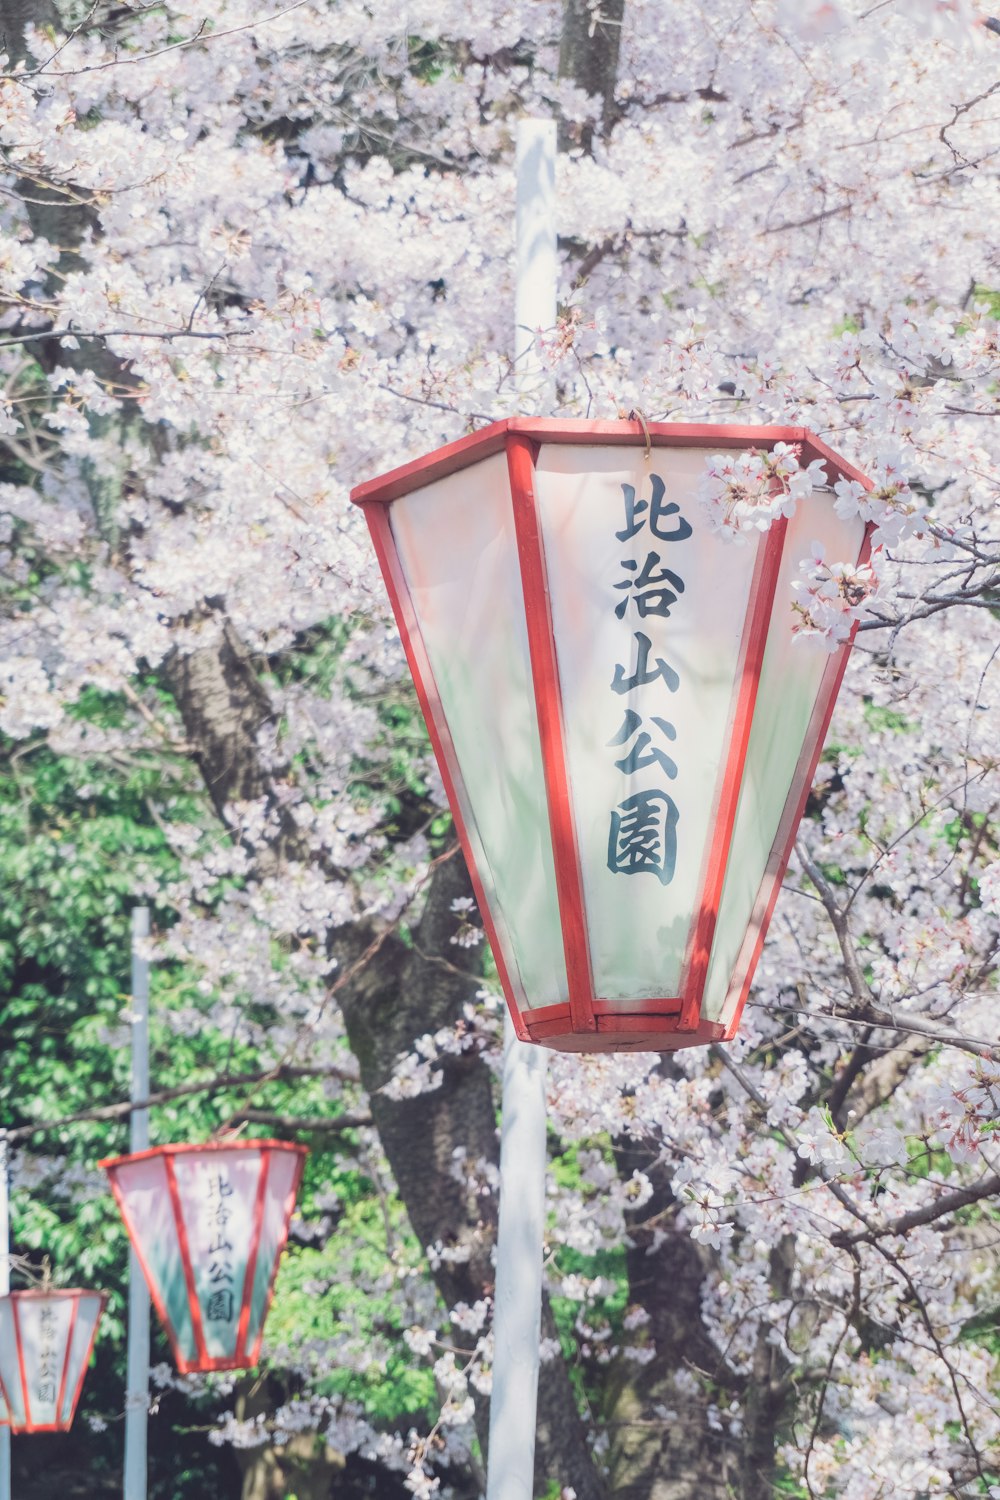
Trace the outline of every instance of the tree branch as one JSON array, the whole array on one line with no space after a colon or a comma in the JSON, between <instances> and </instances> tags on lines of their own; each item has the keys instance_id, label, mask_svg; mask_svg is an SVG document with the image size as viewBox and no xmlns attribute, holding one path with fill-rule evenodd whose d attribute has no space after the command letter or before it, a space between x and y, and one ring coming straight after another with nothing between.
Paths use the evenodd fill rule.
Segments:
<instances>
[{"instance_id":1,"label":"tree branch","mask_svg":"<svg viewBox=\"0 0 1000 1500\"><path fill-rule=\"evenodd\" d=\"M255 1084L283 1082L306 1077L331 1077L354 1083L359 1081L359 1072L348 1064L308 1065L282 1064L269 1071L243 1075L219 1075L195 1083L180 1085L154 1093L144 1099L101 1106L48 1121L37 1122L0 1132L8 1143L16 1143L36 1135L61 1129L67 1125L82 1122L112 1121L126 1117L134 1110L148 1108L182 1098ZM342 1116L329 1122L339 1127ZM245 1111L239 1118L250 1118L251 1114ZM314 1128L320 1128L324 1122L318 1120Z\"/></svg>"},{"instance_id":2,"label":"tree branch","mask_svg":"<svg viewBox=\"0 0 1000 1500\"><path fill-rule=\"evenodd\" d=\"M329 1134L337 1134L348 1130L370 1126L374 1123L369 1112L361 1112L330 1118L294 1116L288 1116L277 1112L255 1109L244 1109L236 1112L231 1118L236 1121L243 1120L254 1123L264 1124L290 1132Z\"/></svg>"},{"instance_id":3,"label":"tree branch","mask_svg":"<svg viewBox=\"0 0 1000 1500\"><path fill-rule=\"evenodd\" d=\"M830 1242L841 1249L863 1242L873 1244L880 1238L903 1235L913 1228L932 1223L958 1210L987 1198L1000 1194L1000 1174L993 1174L976 1185L952 1191L919 1209L912 1210L885 1224L860 1232L836 1231Z\"/></svg>"},{"instance_id":4,"label":"tree branch","mask_svg":"<svg viewBox=\"0 0 1000 1500\"><path fill-rule=\"evenodd\" d=\"M68 338L99 341L117 337L123 337L169 341L181 338L190 339L215 340L249 336L255 330L247 329L237 329L222 331L193 331L189 329L157 332L128 329L115 329L99 331L83 331L70 327L24 334L12 339L0 340L0 349L19 347L25 344Z\"/></svg>"}]
</instances>

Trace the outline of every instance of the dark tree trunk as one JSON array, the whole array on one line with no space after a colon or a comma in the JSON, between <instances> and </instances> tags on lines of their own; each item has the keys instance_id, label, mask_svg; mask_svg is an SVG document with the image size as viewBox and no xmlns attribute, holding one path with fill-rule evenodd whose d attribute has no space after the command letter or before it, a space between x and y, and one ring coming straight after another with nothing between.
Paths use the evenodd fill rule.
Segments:
<instances>
[{"instance_id":1,"label":"dark tree trunk","mask_svg":"<svg viewBox=\"0 0 1000 1500\"><path fill-rule=\"evenodd\" d=\"M225 821L225 808L233 802L254 801L271 793L274 778L262 768L259 735L274 716L270 699L256 675L245 647L229 624L220 622L219 634L207 646L187 652L174 651L166 663L166 674L183 718L185 730L197 764L218 815Z\"/></svg>"},{"instance_id":2,"label":"dark tree trunk","mask_svg":"<svg viewBox=\"0 0 1000 1500\"><path fill-rule=\"evenodd\" d=\"M570 80L587 93L601 101L600 135L607 136L616 119L615 98L625 0L603 0L596 8L587 0L565 0L559 59L559 76ZM582 146L585 151L591 152L595 132L591 126L573 127L563 125L560 129L560 148L565 150L574 145Z\"/></svg>"},{"instance_id":3,"label":"dark tree trunk","mask_svg":"<svg viewBox=\"0 0 1000 1500\"><path fill-rule=\"evenodd\" d=\"M465 951L449 943L457 924L450 902L472 893L464 863L459 855L442 863L435 872L412 947L391 936L340 996L352 1049L357 1057L379 1134L415 1232L425 1246L440 1242L467 1257L457 1263L442 1262L435 1272L435 1281L447 1306L493 1295L494 1273L491 1257L496 1236L496 1196L476 1194L454 1171L460 1153L470 1163L484 1162L495 1169L499 1159L496 1110L490 1071L476 1054L445 1062L443 1086L433 1092L395 1102L380 1091L401 1054L411 1051L417 1037L460 1022L463 1007L481 983L478 973L460 968ZM553 1478L575 1490L579 1500L601 1500L606 1491L589 1453L565 1363L559 1356L540 1367L535 1494ZM552 1317L547 1305L543 1309L543 1335L554 1337ZM361 931L344 935L358 954L366 936ZM480 1437L486 1452L487 1424L485 1410L479 1415Z\"/></svg>"},{"instance_id":4,"label":"dark tree trunk","mask_svg":"<svg viewBox=\"0 0 1000 1500\"><path fill-rule=\"evenodd\" d=\"M0 39L13 67L27 56L24 38L25 27L29 25L40 27L58 27L59 15L53 0L0 0Z\"/></svg>"},{"instance_id":5,"label":"dark tree trunk","mask_svg":"<svg viewBox=\"0 0 1000 1500\"><path fill-rule=\"evenodd\" d=\"M632 1146L616 1153L625 1174L639 1166L653 1182L654 1196L629 1225L627 1264L631 1300L643 1306L650 1316L649 1332L656 1356L644 1366L622 1357L612 1371L606 1389L605 1416L611 1432L610 1469L612 1491L617 1500L730 1500L738 1491L738 1450L733 1438L709 1425L709 1406L726 1406L730 1398L719 1393L725 1378L719 1354L706 1333L701 1314L702 1283L710 1262L710 1252L692 1240L688 1231L673 1224L668 1170L661 1164L651 1164L646 1153ZM673 1380L680 1371L686 1384L679 1389Z\"/></svg>"}]
</instances>

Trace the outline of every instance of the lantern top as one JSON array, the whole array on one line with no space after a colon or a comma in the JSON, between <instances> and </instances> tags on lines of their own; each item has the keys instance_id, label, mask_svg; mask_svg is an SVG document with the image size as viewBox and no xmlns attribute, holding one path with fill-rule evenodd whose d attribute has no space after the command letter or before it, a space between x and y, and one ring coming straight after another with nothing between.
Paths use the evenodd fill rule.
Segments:
<instances>
[{"instance_id":1,"label":"lantern top","mask_svg":"<svg viewBox=\"0 0 1000 1500\"><path fill-rule=\"evenodd\" d=\"M98 1292L90 1289L72 1288L60 1288L51 1286L45 1287L37 1287L21 1289L14 1289L2 1295L20 1301L28 1299L49 1300L54 1299L72 1299L84 1296L101 1298L102 1309L108 1298L107 1292Z\"/></svg>"},{"instance_id":2,"label":"lantern top","mask_svg":"<svg viewBox=\"0 0 1000 1500\"><path fill-rule=\"evenodd\" d=\"M303 1157L309 1154L308 1147L300 1144L270 1138L266 1139L255 1138L236 1140L214 1140L202 1143L168 1143L148 1148L139 1152L101 1159L97 1165L106 1170L117 1167L125 1163L131 1164L166 1155L171 1156L197 1152L255 1150L277 1150L296 1153Z\"/></svg>"},{"instance_id":3,"label":"lantern top","mask_svg":"<svg viewBox=\"0 0 1000 1500\"><path fill-rule=\"evenodd\" d=\"M818 459L826 465L831 484L841 477L856 480L869 487L867 478L807 428L795 426L692 423L643 423L636 420L610 420L513 417L496 421L479 430L356 486L349 495L353 503L389 502L503 450L510 435L541 443L624 446L644 446L648 440L651 448L702 447L708 450L756 447L769 450L779 443L801 445L803 465Z\"/></svg>"}]
</instances>

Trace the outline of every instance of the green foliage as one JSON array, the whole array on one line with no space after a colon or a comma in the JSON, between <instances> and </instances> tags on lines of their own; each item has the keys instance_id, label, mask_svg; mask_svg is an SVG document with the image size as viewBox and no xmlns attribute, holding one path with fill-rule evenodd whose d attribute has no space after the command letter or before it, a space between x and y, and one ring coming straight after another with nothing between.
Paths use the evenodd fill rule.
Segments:
<instances>
[{"instance_id":1,"label":"green foliage","mask_svg":"<svg viewBox=\"0 0 1000 1500\"><path fill-rule=\"evenodd\" d=\"M128 1099L131 1061L127 1018L131 981L131 910L138 902L150 905L155 928L169 928L175 917L164 894L179 872L169 836L171 823L201 827L211 839L221 836L195 772L187 761L167 754L103 752L71 761L37 740L17 748L0 744L0 876L5 898L0 913L0 1125L10 1129L67 1120L14 1147L15 1190L12 1197L12 1250L37 1268L48 1256L57 1284L99 1286L110 1295L71 1441L82 1471L95 1481L120 1471L128 1246L124 1229L97 1161L128 1150L128 1119L72 1121L73 1115ZM201 993L196 973L178 963L160 962L151 971L151 1077L156 1091L225 1073L254 1073L262 1068L255 1047L211 1025L215 995ZM211 1447L205 1435L232 1397L224 1390L207 1396L190 1441L169 1444L156 1458L155 1500L200 1494L238 1495L238 1472L230 1450ZM153 1141L205 1139L248 1101L246 1088L184 1097L151 1112ZM291 1085L270 1083L254 1092L253 1103L280 1114L321 1118L337 1111L318 1078ZM99 746L104 732L129 726L131 706L116 696L86 690L71 712ZM294 1297L280 1322L294 1350L307 1343L316 1301ZM320 1137L302 1197L308 1214L315 1189L335 1176L335 1158ZM153 1362L173 1363L165 1337L153 1319ZM179 1010L201 1022L177 1028L170 1020ZM99 1417L107 1428L91 1433L87 1416ZM355 1188L359 1215L369 1184ZM423 1410L428 1391L423 1387L411 1398ZM168 721L172 706L164 694L161 717ZM371 1260L384 1264L385 1253L370 1247ZM338 1153L351 1138L331 1137ZM150 1432L151 1452L158 1440L155 1420ZM168 1404L189 1400L167 1392ZM221 883L206 902L226 893Z\"/></svg>"},{"instance_id":2,"label":"green foliage","mask_svg":"<svg viewBox=\"0 0 1000 1500\"><path fill-rule=\"evenodd\" d=\"M971 301L978 303L986 303L992 317L1000 319L1000 290L991 288L982 283L975 285Z\"/></svg>"},{"instance_id":3,"label":"green foliage","mask_svg":"<svg viewBox=\"0 0 1000 1500\"><path fill-rule=\"evenodd\" d=\"M879 705L869 700L864 703L864 714L866 722L872 730L877 732L892 731L903 733L914 733L917 727L903 714L896 710L883 705Z\"/></svg>"},{"instance_id":4,"label":"green foliage","mask_svg":"<svg viewBox=\"0 0 1000 1500\"><path fill-rule=\"evenodd\" d=\"M348 1351L332 1373L315 1362L313 1388L325 1395L337 1394L362 1405L373 1423L398 1425L422 1419L432 1426L438 1412L434 1373L406 1350L400 1335L423 1315L415 1299L427 1301L421 1249L407 1226L402 1206L393 1195L378 1196L371 1180L360 1171L335 1169L323 1189L333 1188L342 1205L339 1219L320 1250L296 1245L283 1259L268 1329L268 1346L279 1350L284 1344L308 1355L311 1342L335 1341Z\"/></svg>"},{"instance_id":5,"label":"green foliage","mask_svg":"<svg viewBox=\"0 0 1000 1500\"><path fill-rule=\"evenodd\" d=\"M907 1142L907 1171L910 1176L921 1179L927 1179L932 1177L936 1180L949 1177L954 1169L952 1159L945 1151L931 1146L923 1139L911 1138Z\"/></svg>"},{"instance_id":6,"label":"green foliage","mask_svg":"<svg viewBox=\"0 0 1000 1500\"><path fill-rule=\"evenodd\" d=\"M582 1318L593 1329L610 1329L608 1337L594 1346L617 1343L623 1334L623 1319L629 1303L629 1284L624 1245L587 1255L563 1246L556 1252L555 1263L562 1276L576 1275L610 1289L591 1297L584 1303L554 1294L550 1299L557 1333L580 1409L585 1412L596 1403L604 1368L596 1358L584 1360L580 1355L580 1336L577 1325ZM586 1147L571 1146L550 1160L550 1173L560 1188L586 1194L584 1178L579 1159L580 1150L593 1150L595 1142L588 1142ZM608 1157L612 1155L610 1145L605 1143L604 1150Z\"/></svg>"},{"instance_id":7,"label":"green foliage","mask_svg":"<svg viewBox=\"0 0 1000 1500\"><path fill-rule=\"evenodd\" d=\"M786 1472L782 1473L779 1469L774 1478L773 1483L774 1492L777 1496L785 1497L789 1500L810 1500L810 1492L796 1477Z\"/></svg>"}]
</instances>

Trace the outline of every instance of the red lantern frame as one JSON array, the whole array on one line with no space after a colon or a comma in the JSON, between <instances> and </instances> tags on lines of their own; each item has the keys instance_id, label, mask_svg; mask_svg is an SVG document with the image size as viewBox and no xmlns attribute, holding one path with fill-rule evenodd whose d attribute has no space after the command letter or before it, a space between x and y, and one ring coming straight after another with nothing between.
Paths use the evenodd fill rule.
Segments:
<instances>
[{"instance_id":1,"label":"red lantern frame","mask_svg":"<svg viewBox=\"0 0 1000 1500\"><path fill-rule=\"evenodd\" d=\"M794 798L789 793L734 971L727 1023L703 1019L700 1010L733 831L787 521L775 521L759 549L744 623L728 754L721 765L709 848L677 995L629 1000L626 1008L597 994L591 971L582 869L575 828L563 725L563 712L547 567L534 481L536 463L542 444L626 447L771 450L778 443L798 445L802 466L819 459L831 481L843 476L870 488L868 479L804 427L758 427L514 418L499 422L354 488L350 498L364 510L467 863L480 912L518 1038L566 1051L669 1050L731 1039L737 1029L810 790L856 630L829 657L791 782ZM463 776L389 518L390 503L500 452L506 454L530 657L532 691L540 741L568 985L568 1003L523 1005L511 978L469 834ZM869 561L871 526L865 526L857 564Z\"/></svg>"},{"instance_id":2,"label":"red lantern frame","mask_svg":"<svg viewBox=\"0 0 1000 1500\"><path fill-rule=\"evenodd\" d=\"M252 1368L258 1363L266 1319L271 1304L279 1262L284 1249L308 1150L306 1146L272 1139L162 1145L126 1156L101 1160L99 1164L108 1173L110 1185L158 1315L168 1337L180 1374L203 1373ZM261 1168L254 1195L252 1231L246 1257L233 1355L211 1356L208 1351L189 1238L174 1162L177 1157L240 1153L257 1150L261 1156ZM185 1355L158 1276L154 1270L118 1173L123 1169L162 1159L180 1258L195 1349L194 1359ZM257 1331L248 1345L256 1271L262 1236L271 1157L275 1153L296 1155L291 1180L283 1196L283 1225L275 1236L273 1261L263 1297Z\"/></svg>"},{"instance_id":3,"label":"red lantern frame","mask_svg":"<svg viewBox=\"0 0 1000 1500\"><path fill-rule=\"evenodd\" d=\"M0 1386L7 1412L6 1423L14 1434L65 1432L71 1428L92 1354L98 1326L107 1302L107 1294L86 1289L66 1289L49 1287L19 1290L8 1293L1 1300L10 1306L17 1352L18 1368L25 1421L19 1421L16 1416L16 1407L1 1375ZM24 1350L19 1307L25 1304L71 1300L73 1305L67 1330L61 1364L60 1380L55 1402L57 1414L64 1408L73 1350L73 1336L78 1319L81 1299L98 1298L98 1306L90 1336L81 1359L66 1418L52 1423L41 1423L32 1421L29 1374Z\"/></svg>"}]
</instances>

